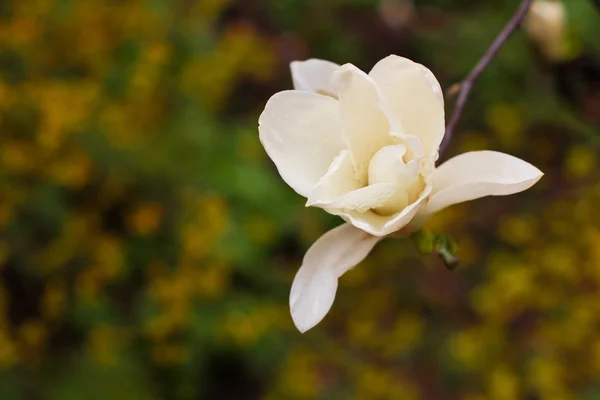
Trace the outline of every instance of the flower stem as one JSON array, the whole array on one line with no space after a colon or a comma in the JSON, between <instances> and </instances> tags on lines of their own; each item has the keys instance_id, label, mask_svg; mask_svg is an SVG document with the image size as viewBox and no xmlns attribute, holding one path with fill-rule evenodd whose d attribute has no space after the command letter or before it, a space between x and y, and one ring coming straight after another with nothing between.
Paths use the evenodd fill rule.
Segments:
<instances>
[{"instance_id":1,"label":"flower stem","mask_svg":"<svg viewBox=\"0 0 600 400\"><path fill-rule=\"evenodd\" d=\"M518 9L481 58L476 65L467 76L460 84L460 89L454 110L447 125L444 138L440 146L438 164L442 159L443 155L446 151L455 129L459 121L473 86L475 82L481 75L504 44L512 34L521 24L526 16L528 11L534 0L523 0ZM598 3L600 7L600 0L593 0Z\"/></svg>"}]
</instances>

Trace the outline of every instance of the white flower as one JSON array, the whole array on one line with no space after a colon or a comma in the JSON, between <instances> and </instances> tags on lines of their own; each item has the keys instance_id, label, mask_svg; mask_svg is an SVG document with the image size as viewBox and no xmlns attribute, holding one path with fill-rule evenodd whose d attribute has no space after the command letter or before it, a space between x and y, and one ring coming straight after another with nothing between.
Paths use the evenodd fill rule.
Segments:
<instances>
[{"instance_id":1,"label":"white flower","mask_svg":"<svg viewBox=\"0 0 600 400\"><path fill-rule=\"evenodd\" d=\"M307 206L319 207L347 221L318 239L308 251L294 280L290 295L291 315L298 329L303 332L315 326L328 312L334 300L338 278L365 258L378 241L387 235L402 230L407 232L416 229L433 213L453 204L490 195L508 195L528 189L542 177L541 171L526 162L506 154L489 151L470 152L458 156L435 168L439 145L445 133L443 95L439 83L428 69L405 58L391 56L379 61L368 75L349 63L341 66L317 59L291 63L291 67L295 90L277 93L268 102L259 120L260 140L284 180L298 193L307 198Z\"/></svg>"}]
</instances>

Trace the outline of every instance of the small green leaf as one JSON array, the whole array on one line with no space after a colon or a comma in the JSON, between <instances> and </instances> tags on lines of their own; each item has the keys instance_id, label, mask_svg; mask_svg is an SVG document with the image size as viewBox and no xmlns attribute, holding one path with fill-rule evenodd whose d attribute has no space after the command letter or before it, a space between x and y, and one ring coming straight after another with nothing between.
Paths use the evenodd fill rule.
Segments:
<instances>
[{"instance_id":1,"label":"small green leaf","mask_svg":"<svg viewBox=\"0 0 600 400\"><path fill-rule=\"evenodd\" d=\"M450 236L441 234L435 236L434 245L434 250L436 254L438 254L443 261L446 266L449 270L454 270L458 265L459 260L457 256L458 250L458 246L454 240Z\"/></svg>"},{"instance_id":2,"label":"small green leaf","mask_svg":"<svg viewBox=\"0 0 600 400\"><path fill-rule=\"evenodd\" d=\"M441 234L435 234L424 228L422 228L411 235L410 238L421 255L435 254L439 256L449 270L454 270L458 265L459 260L457 256L458 250L458 246L454 240L449 235Z\"/></svg>"}]
</instances>

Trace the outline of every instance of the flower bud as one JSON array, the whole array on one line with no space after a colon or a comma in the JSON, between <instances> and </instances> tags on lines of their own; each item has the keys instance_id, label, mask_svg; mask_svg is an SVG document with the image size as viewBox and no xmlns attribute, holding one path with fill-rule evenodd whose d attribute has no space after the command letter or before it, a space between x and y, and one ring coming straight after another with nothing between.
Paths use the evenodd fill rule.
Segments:
<instances>
[{"instance_id":1,"label":"flower bud","mask_svg":"<svg viewBox=\"0 0 600 400\"><path fill-rule=\"evenodd\" d=\"M532 5L525 20L524 25L525 30L531 39L540 51L543 57L552 62L563 61L570 58L571 52L567 36L567 29L566 12L564 4L561 0L535 0Z\"/></svg>"}]
</instances>

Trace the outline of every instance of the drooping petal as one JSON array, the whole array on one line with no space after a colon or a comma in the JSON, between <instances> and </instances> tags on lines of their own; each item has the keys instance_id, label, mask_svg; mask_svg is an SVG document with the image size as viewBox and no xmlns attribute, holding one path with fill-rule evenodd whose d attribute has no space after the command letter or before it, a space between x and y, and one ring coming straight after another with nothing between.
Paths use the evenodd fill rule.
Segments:
<instances>
[{"instance_id":1,"label":"drooping petal","mask_svg":"<svg viewBox=\"0 0 600 400\"><path fill-rule=\"evenodd\" d=\"M426 198L431 192L431 185L426 185L417 200L403 209L403 210L395 214L387 216L380 215L372 211L362 212L355 211L333 210L328 209L327 211L335 215L342 217L345 221L350 223L354 226L372 235L380 237L399 231L407 226L417 214L423 205Z\"/></svg>"},{"instance_id":2,"label":"drooping petal","mask_svg":"<svg viewBox=\"0 0 600 400\"><path fill-rule=\"evenodd\" d=\"M369 74L377 85L383 99L382 108L385 112L389 120L393 131L416 136L420 139L424 152L429 156L437 151L445 132L443 95L439 84L432 72L422 65L402 57L391 55L377 63Z\"/></svg>"},{"instance_id":3,"label":"drooping petal","mask_svg":"<svg viewBox=\"0 0 600 400\"><path fill-rule=\"evenodd\" d=\"M461 154L449 160L436 169L434 173L434 186L432 194L427 205L422 211L426 215L432 214L444 208L454 204L490 195L495 196L509 195L523 191L534 185L543 175L539 169L524 161L508 154L492 151L475 151Z\"/></svg>"},{"instance_id":4,"label":"drooping petal","mask_svg":"<svg viewBox=\"0 0 600 400\"><path fill-rule=\"evenodd\" d=\"M345 147L342 137L343 128L338 109L338 102L334 99L326 96L313 93L298 91L285 91L276 94L268 101L259 119L259 129L260 139L267 153L273 161L283 179L298 193L307 197L328 169L333 160Z\"/></svg>"},{"instance_id":5,"label":"drooping petal","mask_svg":"<svg viewBox=\"0 0 600 400\"><path fill-rule=\"evenodd\" d=\"M334 72L340 68L339 65L329 61L317 59L309 59L304 61L294 61L290 63L290 67L294 86L296 90L308 91L322 94L333 95L333 93L330 87L330 81Z\"/></svg>"},{"instance_id":6,"label":"drooping petal","mask_svg":"<svg viewBox=\"0 0 600 400\"><path fill-rule=\"evenodd\" d=\"M372 236L348 224L343 224L326 233L315 242L306 253L302 264L294 279L290 294L290 309L293 320L299 331L304 332L310 329L322 320L332 306L336 293L339 277L363 260L381 238Z\"/></svg>"},{"instance_id":7,"label":"drooping petal","mask_svg":"<svg viewBox=\"0 0 600 400\"><path fill-rule=\"evenodd\" d=\"M362 185L366 184L368 167L370 160L377 151L387 145L393 144L393 139L390 135L390 128L387 118L379 106L381 99L377 86L371 77L356 67L350 64L345 64L333 75L331 85L333 90L338 94L340 111L344 127L346 143L351 152L355 170L358 178Z\"/></svg>"}]
</instances>

